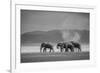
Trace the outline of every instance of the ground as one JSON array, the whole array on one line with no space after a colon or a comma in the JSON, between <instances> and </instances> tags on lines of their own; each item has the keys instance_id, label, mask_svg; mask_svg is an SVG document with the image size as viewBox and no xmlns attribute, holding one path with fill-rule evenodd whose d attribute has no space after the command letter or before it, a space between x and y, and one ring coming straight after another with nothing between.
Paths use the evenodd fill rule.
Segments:
<instances>
[{"instance_id":1,"label":"ground","mask_svg":"<svg viewBox=\"0 0 100 73\"><path fill-rule=\"evenodd\" d=\"M81 45L81 50L83 51L79 52L78 52L76 48L74 52L69 52L71 51L64 53L66 52L62 52L62 54L59 49L56 48L56 45L52 47L54 47L54 51L56 52L49 53L49 48L46 53L42 53L44 52L40 53L40 46L39 45L37 46L33 45L35 46L31 46L29 45L27 46L22 46L21 49L21 63L35 62L39 62L52 61L61 61L76 60L89 60L89 45Z\"/></svg>"},{"instance_id":2,"label":"ground","mask_svg":"<svg viewBox=\"0 0 100 73\"><path fill-rule=\"evenodd\" d=\"M89 52L70 52L62 53L58 52L56 53L22 53L21 56L21 63L35 62L40 62L53 61L63 61L76 60L89 60Z\"/></svg>"}]
</instances>

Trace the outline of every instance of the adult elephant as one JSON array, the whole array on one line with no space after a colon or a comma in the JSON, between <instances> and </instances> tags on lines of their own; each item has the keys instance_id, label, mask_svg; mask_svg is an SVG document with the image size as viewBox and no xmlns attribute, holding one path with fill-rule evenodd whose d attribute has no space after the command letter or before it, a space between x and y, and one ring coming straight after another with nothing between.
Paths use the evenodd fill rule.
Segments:
<instances>
[{"instance_id":1,"label":"adult elephant","mask_svg":"<svg viewBox=\"0 0 100 73\"><path fill-rule=\"evenodd\" d=\"M81 51L81 46L78 42L70 41L70 42L73 46L74 50L76 48L79 50L77 51Z\"/></svg>"},{"instance_id":2,"label":"adult elephant","mask_svg":"<svg viewBox=\"0 0 100 73\"><path fill-rule=\"evenodd\" d=\"M63 48L65 48L65 52L68 52L70 50L72 52L74 52L74 48L72 44L68 42L64 42L64 44Z\"/></svg>"},{"instance_id":3,"label":"adult elephant","mask_svg":"<svg viewBox=\"0 0 100 73\"><path fill-rule=\"evenodd\" d=\"M62 53L64 49L66 53L67 52L70 50L72 51L70 52L74 52L74 49L72 44L68 42L64 42L62 43L58 43L57 45L57 49L61 49L60 50Z\"/></svg>"},{"instance_id":4,"label":"adult elephant","mask_svg":"<svg viewBox=\"0 0 100 73\"><path fill-rule=\"evenodd\" d=\"M61 49L60 50L62 53L64 49L64 44L62 43L57 43L57 49Z\"/></svg>"},{"instance_id":5,"label":"adult elephant","mask_svg":"<svg viewBox=\"0 0 100 73\"><path fill-rule=\"evenodd\" d=\"M53 46L51 44L47 43L42 43L40 47L40 51L41 53L43 49L43 52L46 52L47 49L51 50L48 52L54 52Z\"/></svg>"}]
</instances>

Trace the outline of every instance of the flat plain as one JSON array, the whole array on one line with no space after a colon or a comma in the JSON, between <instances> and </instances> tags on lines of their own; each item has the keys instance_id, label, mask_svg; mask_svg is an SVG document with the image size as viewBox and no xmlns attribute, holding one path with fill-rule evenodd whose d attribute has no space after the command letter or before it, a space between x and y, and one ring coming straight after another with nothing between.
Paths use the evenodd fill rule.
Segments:
<instances>
[{"instance_id":1,"label":"flat plain","mask_svg":"<svg viewBox=\"0 0 100 73\"><path fill-rule=\"evenodd\" d=\"M54 52L50 53L22 53L21 56L21 63L25 63L34 62L45 62L48 61L46 62L51 61L66 61L79 60L89 60L89 52L62 52L64 53L59 52L53 53Z\"/></svg>"}]
</instances>

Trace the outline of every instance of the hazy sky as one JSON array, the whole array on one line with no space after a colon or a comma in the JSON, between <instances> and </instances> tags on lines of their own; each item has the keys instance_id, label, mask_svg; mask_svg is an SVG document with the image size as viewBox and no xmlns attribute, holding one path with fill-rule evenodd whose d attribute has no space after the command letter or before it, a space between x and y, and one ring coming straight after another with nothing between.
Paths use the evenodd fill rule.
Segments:
<instances>
[{"instance_id":1,"label":"hazy sky","mask_svg":"<svg viewBox=\"0 0 100 73\"><path fill-rule=\"evenodd\" d=\"M28 10L21 10L21 33L29 32L34 31L46 31L58 29L66 29L75 30L73 29L82 30L89 30L89 13L83 13L67 12L58 12L44 11Z\"/></svg>"}]
</instances>

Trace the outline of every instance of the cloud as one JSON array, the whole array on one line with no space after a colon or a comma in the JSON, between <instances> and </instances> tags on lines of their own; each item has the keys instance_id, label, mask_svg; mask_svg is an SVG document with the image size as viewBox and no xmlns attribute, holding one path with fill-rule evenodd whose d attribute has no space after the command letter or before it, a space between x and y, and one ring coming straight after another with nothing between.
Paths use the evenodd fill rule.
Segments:
<instances>
[{"instance_id":1,"label":"cloud","mask_svg":"<svg viewBox=\"0 0 100 73\"><path fill-rule=\"evenodd\" d=\"M76 32L75 31L74 36L72 39L74 41L79 41L80 39L80 35Z\"/></svg>"},{"instance_id":2,"label":"cloud","mask_svg":"<svg viewBox=\"0 0 100 73\"><path fill-rule=\"evenodd\" d=\"M78 32L65 31L62 31L62 36L64 41L66 42L67 40L67 42L70 41L79 41L80 39L80 34L79 36Z\"/></svg>"}]
</instances>

